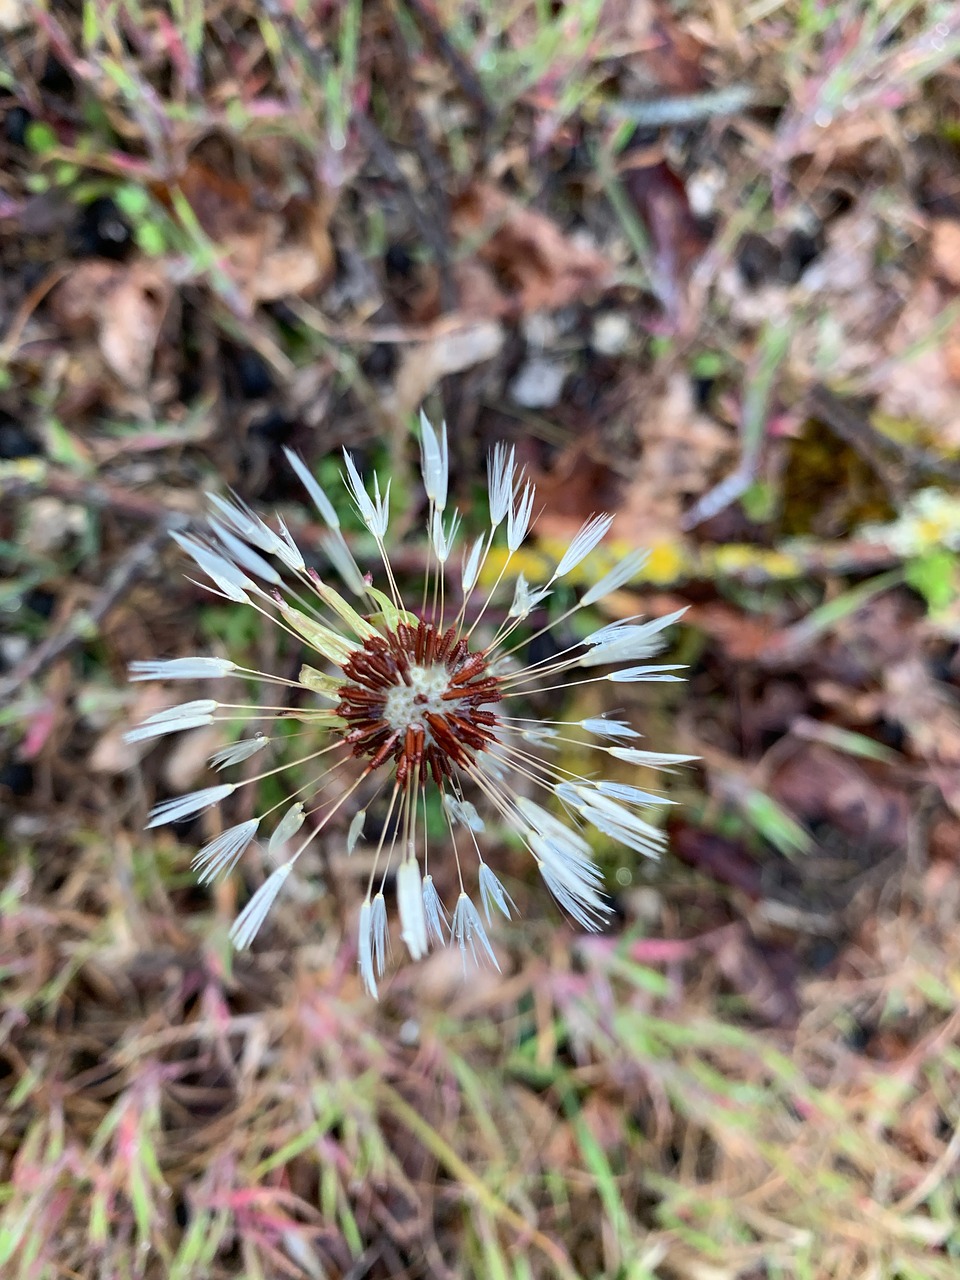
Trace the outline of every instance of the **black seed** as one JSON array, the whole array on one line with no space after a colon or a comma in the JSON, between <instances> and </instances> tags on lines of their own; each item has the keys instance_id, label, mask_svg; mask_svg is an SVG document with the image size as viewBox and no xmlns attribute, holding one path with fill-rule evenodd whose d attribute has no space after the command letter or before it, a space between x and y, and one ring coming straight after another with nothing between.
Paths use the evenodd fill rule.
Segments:
<instances>
[{"instance_id":1,"label":"black seed","mask_svg":"<svg viewBox=\"0 0 960 1280\"><path fill-rule=\"evenodd\" d=\"M56 596L48 590L41 588L33 588L23 596L23 605L43 619L50 619L56 602Z\"/></svg>"},{"instance_id":2,"label":"black seed","mask_svg":"<svg viewBox=\"0 0 960 1280\"><path fill-rule=\"evenodd\" d=\"M274 386L273 378L269 367L259 353L249 348L244 348L236 351L233 356L239 391L244 398L257 399L268 395Z\"/></svg>"},{"instance_id":3,"label":"black seed","mask_svg":"<svg viewBox=\"0 0 960 1280\"><path fill-rule=\"evenodd\" d=\"M0 460L12 460L41 455L43 451L42 447L22 425L6 415L0 415Z\"/></svg>"},{"instance_id":4,"label":"black seed","mask_svg":"<svg viewBox=\"0 0 960 1280\"><path fill-rule=\"evenodd\" d=\"M788 235L782 251L779 274L781 280L787 284L793 284L798 282L806 269L819 255L823 247L822 239L799 229L794 229Z\"/></svg>"},{"instance_id":5,"label":"black seed","mask_svg":"<svg viewBox=\"0 0 960 1280\"><path fill-rule=\"evenodd\" d=\"M33 118L29 111L21 106L14 106L5 113L3 127L5 139L14 146L22 148L25 144L27 126L31 123Z\"/></svg>"},{"instance_id":6,"label":"black seed","mask_svg":"<svg viewBox=\"0 0 960 1280\"><path fill-rule=\"evenodd\" d=\"M742 237L737 250L737 265L744 284L751 289L758 288L761 284L778 276L780 265L780 255L776 247L763 237L752 232Z\"/></svg>"},{"instance_id":7,"label":"black seed","mask_svg":"<svg viewBox=\"0 0 960 1280\"><path fill-rule=\"evenodd\" d=\"M406 279L411 275L414 268L414 261L410 253L404 245L397 243L388 247L384 261L388 277Z\"/></svg>"},{"instance_id":8,"label":"black seed","mask_svg":"<svg viewBox=\"0 0 960 1280\"><path fill-rule=\"evenodd\" d=\"M30 793L33 787L33 768L31 764L26 762L9 762L0 769L0 787L8 788L15 796L22 797Z\"/></svg>"},{"instance_id":9,"label":"black seed","mask_svg":"<svg viewBox=\"0 0 960 1280\"><path fill-rule=\"evenodd\" d=\"M97 257L120 261L128 257L133 245L131 228L112 199L108 197L101 197L90 202L81 211L72 233L72 249L78 257Z\"/></svg>"}]
</instances>

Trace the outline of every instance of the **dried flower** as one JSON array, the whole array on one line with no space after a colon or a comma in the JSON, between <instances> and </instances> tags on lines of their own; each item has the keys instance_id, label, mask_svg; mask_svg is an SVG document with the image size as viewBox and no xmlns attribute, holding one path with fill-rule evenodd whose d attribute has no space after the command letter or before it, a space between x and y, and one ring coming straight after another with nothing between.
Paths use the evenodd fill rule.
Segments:
<instances>
[{"instance_id":1,"label":"dried flower","mask_svg":"<svg viewBox=\"0 0 960 1280\"><path fill-rule=\"evenodd\" d=\"M616 719L549 720L522 714L527 695L584 683L678 679L674 665L647 665L680 612L650 621L631 620L603 626L554 657L523 664L529 616L549 600L558 582L595 550L609 529L610 516L594 515L577 532L548 580L534 587L519 573L510 594L500 588L532 521L536 491L518 469L513 448L497 446L489 462L489 528L464 549L459 574L448 571L461 516L448 508L448 451L445 425L439 433L421 417L421 468L428 501L428 567L414 608L404 601L387 552L390 486L367 488L351 456L345 453L345 485L382 561L386 591L363 576L341 532L335 507L298 456L286 454L326 525L322 548L348 590L343 595L312 568L281 520L276 531L238 500L210 495L215 510L206 537L177 535L177 541L211 582L213 593L255 609L316 653L322 668L305 664L296 682L209 656L134 663L132 679L247 679L297 693L292 706L242 705L202 697L155 714L127 736L133 743L243 715L256 723L291 716L322 736L298 762L266 767L240 783L213 785L160 804L151 812L149 827L193 817L238 789L298 765L316 764L283 806L226 830L200 850L193 864L204 882L231 871L265 822L272 828L267 851L279 864L244 908L230 932L237 947L250 945L298 858L335 816L350 817L346 851L356 846L377 783L387 807L360 916L358 955L363 983L374 996L387 961L389 930L383 887L393 870L402 940L413 960L451 939L467 959L498 963L486 931L496 912L510 919L516 906L480 852L485 811L518 835L559 904L586 930L598 929L609 912L600 874L580 826L584 822L645 856L657 857L665 842L661 831L640 815L664 798L631 784L575 775L551 762L548 752L567 742L636 766L665 767L692 757L639 750L636 731ZM460 887L450 915L429 873L439 854L426 843L426 801L431 788L441 795ZM643 564L643 555L632 551L561 614L533 629L538 636L632 580ZM211 757L211 766L222 770L271 749L271 737L259 730ZM502 528L507 545L495 583L484 599L477 588ZM460 590L448 601L451 576ZM482 915L470 894L478 892Z\"/></svg>"}]
</instances>

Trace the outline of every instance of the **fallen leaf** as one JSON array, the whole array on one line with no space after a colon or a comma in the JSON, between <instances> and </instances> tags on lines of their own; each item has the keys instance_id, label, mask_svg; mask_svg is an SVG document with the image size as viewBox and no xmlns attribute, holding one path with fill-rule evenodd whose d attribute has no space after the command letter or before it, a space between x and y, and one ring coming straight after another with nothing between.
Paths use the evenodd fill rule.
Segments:
<instances>
[{"instance_id":1,"label":"fallen leaf","mask_svg":"<svg viewBox=\"0 0 960 1280\"><path fill-rule=\"evenodd\" d=\"M919 422L936 434L938 444L948 451L960 449L960 404L957 393L957 373L960 366L960 321L955 320L938 340L931 340L931 334L936 332L945 304L939 288L932 279L920 281L903 309L888 344L888 358L881 367L880 395L877 407L884 414L897 419Z\"/></svg>"},{"instance_id":2,"label":"fallen leaf","mask_svg":"<svg viewBox=\"0 0 960 1280\"><path fill-rule=\"evenodd\" d=\"M931 225L930 254L932 271L955 288L960 288L960 221L950 218L935 219Z\"/></svg>"},{"instance_id":3,"label":"fallen leaf","mask_svg":"<svg viewBox=\"0 0 960 1280\"><path fill-rule=\"evenodd\" d=\"M769 794L808 827L827 822L848 837L868 847L883 849L901 847L906 844L910 805L904 792L877 781L856 761L819 744L801 744L775 772L769 784Z\"/></svg>"},{"instance_id":4,"label":"fallen leaf","mask_svg":"<svg viewBox=\"0 0 960 1280\"><path fill-rule=\"evenodd\" d=\"M595 295L613 281L613 265L597 250L575 241L547 216L520 203L489 184L476 183L465 191L454 203L450 224L458 237L474 247L475 257L492 272L500 291L518 314L561 308L585 297Z\"/></svg>"},{"instance_id":5,"label":"fallen leaf","mask_svg":"<svg viewBox=\"0 0 960 1280\"><path fill-rule=\"evenodd\" d=\"M55 317L67 332L79 336L92 335L105 366L128 390L143 391L149 379L158 338L172 293L170 284L160 265L140 259L127 263L114 263L97 259L78 263L56 289L51 300L51 307Z\"/></svg>"},{"instance_id":6,"label":"fallen leaf","mask_svg":"<svg viewBox=\"0 0 960 1280\"><path fill-rule=\"evenodd\" d=\"M259 208L248 185L213 170L199 159L192 158L178 185L206 235L223 251L221 266L228 272L248 306L308 292L321 286L333 272L334 253L328 227L334 200L323 190L310 197L298 196L285 201L281 208Z\"/></svg>"},{"instance_id":7,"label":"fallen leaf","mask_svg":"<svg viewBox=\"0 0 960 1280\"><path fill-rule=\"evenodd\" d=\"M946 803L955 815L960 816L960 708L949 690L932 677L919 658L907 658L883 670L884 703L887 716L903 726L911 751L925 762Z\"/></svg>"},{"instance_id":8,"label":"fallen leaf","mask_svg":"<svg viewBox=\"0 0 960 1280\"><path fill-rule=\"evenodd\" d=\"M404 416L409 414L426 399L443 377L469 369L494 358L504 343L503 327L494 321L475 320L454 316L438 323L436 337L407 347L399 363L392 392L385 407L390 412Z\"/></svg>"}]
</instances>

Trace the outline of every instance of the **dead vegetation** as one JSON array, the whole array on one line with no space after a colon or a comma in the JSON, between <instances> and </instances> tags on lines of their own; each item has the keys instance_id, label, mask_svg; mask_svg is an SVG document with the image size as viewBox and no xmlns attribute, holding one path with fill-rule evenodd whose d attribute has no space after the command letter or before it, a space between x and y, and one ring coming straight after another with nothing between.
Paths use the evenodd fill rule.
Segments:
<instances>
[{"instance_id":1,"label":"dead vegetation","mask_svg":"<svg viewBox=\"0 0 960 1280\"><path fill-rule=\"evenodd\" d=\"M0 1272L16 1280L74 1277L608 1277L618 1280L945 1280L956 1275L960 1144L958 562L960 546L960 28L955 5L934 3L583 4L95 3L0 5L4 40L0 116ZM158 708L158 690L125 683L129 661L211 651L279 670L300 656L189 585L167 536L201 513L203 489L231 485L259 510L279 507L307 543L313 533L279 446L296 447L323 478L341 444L388 471L415 528L412 414L425 399L447 417L457 494L468 506L493 441L514 441L545 503L529 577L595 508L615 511L614 542L651 547L645 582L615 599L621 616L689 606L676 657L690 664L690 682L630 695L629 716L656 743L703 758L672 781L671 858L653 867L600 847L619 915L608 935L583 940L527 884L522 859L502 850L523 922L497 939L505 970L463 980L457 956L440 954L393 977L378 1008L362 998L352 941L365 861L330 836L249 955L232 954L226 927L262 869L255 855L215 892L197 887L188 864L209 819L167 834L141 830L155 799L200 784L214 740L206 729L169 745L124 746L123 729ZM415 574L423 557L415 538L396 553L401 573ZM583 717L609 708L572 693ZM361 564L370 550L344 520Z\"/></svg>"}]
</instances>

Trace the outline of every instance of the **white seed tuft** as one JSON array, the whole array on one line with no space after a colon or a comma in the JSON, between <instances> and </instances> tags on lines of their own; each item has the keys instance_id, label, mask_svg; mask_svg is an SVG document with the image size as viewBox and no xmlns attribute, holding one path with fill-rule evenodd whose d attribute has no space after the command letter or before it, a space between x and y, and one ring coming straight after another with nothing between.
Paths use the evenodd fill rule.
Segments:
<instances>
[{"instance_id":1,"label":"white seed tuft","mask_svg":"<svg viewBox=\"0 0 960 1280\"><path fill-rule=\"evenodd\" d=\"M160 680L192 680L218 678L225 676L236 669L236 664L228 660L208 657L189 657L163 660L147 660L131 662L129 669L131 681Z\"/></svg>"},{"instance_id":2,"label":"white seed tuft","mask_svg":"<svg viewBox=\"0 0 960 1280\"><path fill-rule=\"evenodd\" d=\"M442 422L439 437L422 410L420 416L421 442L421 466L424 485L428 497L439 512L443 512L447 499L449 468L447 432L446 423Z\"/></svg>"},{"instance_id":3,"label":"white seed tuft","mask_svg":"<svg viewBox=\"0 0 960 1280\"><path fill-rule=\"evenodd\" d=\"M234 922L229 935L235 947L240 951L249 947L264 923L265 919L294 866L294 860L276 868L260 887Z\"/></svg>"},{"instance_id":4,"label":"white seed tuft","mask_svg":"<svg viewBox=\"0 0 960 1280\"><path fill-rule=\"evenodd\" d=\"M233 792L236 788L235 784L222 784L198 790L180 797L162 802L153 808L146 828L149 829L194 816L209 807L217 803Z\"/></svg>"},{"instance_id":5,"label":"white seed tuft","mask_svg":"<svg viewBox=\"0 0 960 1280\"><path fill-rule=\"evenodd\" d=\"M424 957L428 950L428 931L423 899L420 867L415 857L407 857L401 864L397 873L397 899L401 928L401 936L414 962Z\"/></svg>"},{"instance_id":6,"label":"white seed tuft","mask_svg":"<svg viewBox=\"0 0 960 1280\"><path fill-rule=\"evenodd\" d=\"M516 483L515 478L515 450L513 446L508 447L504 444L497 444L488 462L488 483L489 505L491 525L495 529L501 524L513 507Z\"/></svg>"},{"instance_id":7,"label":"white seed tuft","mask_svg":"<svg viewBox=\"0 0 960 1280\"><path fill-rule=\"evenodd\" d=\"M263 733L257 733L253 738L239 741L214 753L209 760L210 765L219 771L223 769L245 761L269 745L271 739Z\"/></svg>"},{"instance_id":8,"label":"white seed tuft","mask_svg":"<svg viewBox=\"0 0 960 1280\"><path fill-rule=\"evenodd\" d=\"M191 864L201 884L210 882L222 874L231 872L258 830L260 820L255 818L229 828L198 851Z\"/></svg>"},{"instance_id":9,"label":"white seed tuft","mask_svg":"<svg viewBox=\"0 0 960 1280\"><path fill-rule=\"evenodd\" d=\"M511 907L516 911L516 906L505 890L500 882L486 863L481 861L478 874L481 897L485 913L488 923L492 923L492 909L496 908L508 919L512 918Z\"/></svg>"},{"instance_id":10,"label":"white seed tuft","mask_svg":"<svg viewBox=\"0 0 960 1280\"><path fill-rule=\"evenodd\" d=\"M593 515L582 525L558 564L551 581L559 579L578 565L593 551L606 534L613 520L612 515Z\"/></svg>"},{"instance_id":11,"label":"white seed tuft","mask_svg":"<svg viewBox=\"0 0 960 1280\"><path fill-rule=\"evenodd\" d=\"M284 446L283 451L288 462L297 475L317 509L321 517L330 529L339 529L340 523L337 511L301 458L290 449Z\"/></svg>"},{"instance_id":12,"label":"white seed tuft","mask_svg":"<svg viewBox=\"0 0 960 1280\"><path fill-rule=\"evenodd\" d=\"M500 966L488 938L481 918L475 906L465 893L461 891L454 911L451 928L452 938L460 950L465 967L468 949L474 965L478 965L485 959L499 971Z\"/></svg>"},{"instance_id":13,"label":"white seed tuft","mask_svg":"<svg viewBox=\"0 0 960 1280\"><path fill-rule=\"evenodd\" d=\"M580 607L588 607L624 586L638 575L648 560L650 553L646 551L634 551L629 553L591 587L580 600Z\"/></svg>"}]
</instances>

